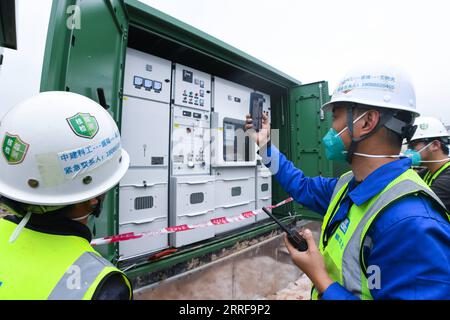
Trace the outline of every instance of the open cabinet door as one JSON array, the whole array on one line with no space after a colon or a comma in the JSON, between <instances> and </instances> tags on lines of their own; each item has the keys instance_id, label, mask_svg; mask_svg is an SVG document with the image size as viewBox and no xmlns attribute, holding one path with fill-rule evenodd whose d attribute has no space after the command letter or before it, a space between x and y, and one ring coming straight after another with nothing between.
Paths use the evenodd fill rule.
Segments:
<instances>
[{"instance_id":1,"label":"open cabinet door","mask_svg":"<svg viewBox=\"0 0 450 320\"><path fill-rule=\"evenodd\" d=\"M44 59L43 74L41 81L41 91L49 91L53 90L74 92L81 94L98 102L104 101L117 123L120 118L121 102L121 92L123 77L124 56L126 47L128 23L122 0L54 0L51 15ZM113 190L108 193L100 218L95 220L96 238L117 233L117 190ZM107 258L113 260L116 251L114 246L96 248ZM98 89L104 93L104 99L99 97Z\"/></svg>"},{"instance_id":2,"label":"open cabinet door","mask_svg":"<svg viewBox=\"0 0 450 320\"><path fill-rule=\"evenodd\" d=\"M291 159L296 167L302 170L306 176L313 177L318 176L333 177L333 163L326 158L324 149L321 140L331 126L331 114L324 114L321 110L321 106L330 100L327 82L316 82L295 87L291 89L290 96L291 142ZM296 203L294 206L294 211L306 219L321 219L322 217Z\"/></svg>"}]
</instances>

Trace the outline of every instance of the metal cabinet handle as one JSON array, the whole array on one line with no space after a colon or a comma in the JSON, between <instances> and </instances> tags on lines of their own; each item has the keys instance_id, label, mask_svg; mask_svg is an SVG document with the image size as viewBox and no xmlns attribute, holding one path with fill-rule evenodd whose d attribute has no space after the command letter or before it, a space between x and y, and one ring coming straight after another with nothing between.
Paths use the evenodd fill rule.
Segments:
<instances>
[{"instance_id":1,"label":"metal cabinet handle","mask_svg":"<svg viewBox=\"0 0 450 320\"><path fill-rule=\"evenodd\" d=\"M192 217L204 215L208 213L214 211L212 210L207 210L205 211L204 211L196 213L188 214L180 215L177 217Z\"/></svg>"},{"instance_id":2,"label":"metal cabinet handle","mask_svg":"<svg viewBox=\"0 0 450 320\"><path fill-rule=\"evenodd\" d=\"M227 205L221 206L226 209L239 206L244 205L250 204L251 201L246 201L248 202L243 202L230 205Z\"/></svg>"},{"instance_id":3,"label":"metal cabinet handle","mask_svg":"<svg viewBox=\"0 0 450 320\"><path fill-rule=\"evenodd\" d=\"M163 182L159 182L161 183L144 184L135 184L119 185L119 188L126 187L144 188L153 187L157 185L167 185L167 183Z\"/></svg>"},{"instance_id":4,"label":"metal cabinet handle","mask_svg":"<svg viewBox=\"0 0 450 320\"><path fill-rule=\"evenodd\" d=\"M210 181L206 180L207 181L201 181L185 182L181 182L178 184L186 184L191 185L206 184L214 181Z\"/></svg>"},{"instance_id":5,"label":"metal cabinet handle","mask_svg":"<svg viewBox=\"0 0 450 320\"><path fill-rule=\"evenodd\" d=\"M121 223L119 223L120 226L132 224L142 224L154 222L156 220L168 218L165 216L158 216L160 217L156 217L148 219L139 220L127 222Z\"/></svg>"}]
</instances>

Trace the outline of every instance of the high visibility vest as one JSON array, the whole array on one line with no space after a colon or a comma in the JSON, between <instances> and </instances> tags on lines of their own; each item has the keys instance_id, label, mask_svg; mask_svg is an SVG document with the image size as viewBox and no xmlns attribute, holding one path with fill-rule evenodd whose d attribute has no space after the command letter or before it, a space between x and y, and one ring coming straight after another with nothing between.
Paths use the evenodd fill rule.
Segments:
<instances>
[{"instance_id":1,"label":"high visibility vest","mask_svg":"<svg viewBox=\"0 0 450 320\"><path fill-rule=\"evenodd\" d=\"M362 252L365 242L371 240L366 238L366 234L374 220L382 210L400 198L411 195L424 195L442 207L443 212L447 212L442 202L417 174L413 170L409 169L392 181L378 194L360 206L353 204L350 209L346 218L328 238L326 234L327 228L338 210L341 201L348 191L348 185L353 176L351 172L342 175L338 181L331 198L331 201L323 221L319 247L324 259L327 271L331 279L340 284L360 299L372 299L370 288L366 274L367 269ZM312 299L318 299L318 291L313 287L312 294Z\"/></svg>"},{"instance_id":2,"label":"high visibility vest","mask_svg":"<svg viewBox=\"0 0 450 320\"><path fill-rule=\"evenodd\" d=\"M86 239L76 236L56 235L39 232L25 228L15 242L9 244L9 238L18 225L4 219L0 219L0 300L83 300L90 300L102 280L114 273L120 273L123 277L130 290L130 299L132 295L131 285L125 274L101 256L94 250Z\"/></svg>"},{"instance_id":3,"label":"high visibility vest","mask_svg":"<svg viewBox=\"0 0 450 320\"><path fill-rule=\"evenodd\" d=\"M423 178L423 179L428 186L431 186L432 184L444 170L450 167L450 161L446 163L433 174L428 170Z\"/></svg>"}]
</instances>

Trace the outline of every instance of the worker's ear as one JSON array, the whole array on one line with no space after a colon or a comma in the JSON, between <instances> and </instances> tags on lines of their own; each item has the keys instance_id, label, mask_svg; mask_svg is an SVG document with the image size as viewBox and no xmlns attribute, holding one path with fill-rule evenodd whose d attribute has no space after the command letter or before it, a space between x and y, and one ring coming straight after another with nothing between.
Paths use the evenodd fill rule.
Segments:
<instances>
[{"instance_id":1,"label":"worker's ear","mask_svg":"<svg viewBox=\"0 0 450 320\"><path fill-rule=\"evenodd\" d=\"M380 112L376 110L370 110L361 118L359 126L360 126L360 136L364 136L364 135L368 134L374 130L380 120Z\"/></svg>"},{"instance_id":2,"label":"worker's ear","mask_svg":"<svg viewBox=\"0 0 450 320\"><path fill-rule=\"evenodd\" d=\"M431 143L433 144L430 144L429 149L430 151L435 152L439 150L441 150L441 143L443 143L437 140L435 140Z\"/></svg>"}]
</instances>

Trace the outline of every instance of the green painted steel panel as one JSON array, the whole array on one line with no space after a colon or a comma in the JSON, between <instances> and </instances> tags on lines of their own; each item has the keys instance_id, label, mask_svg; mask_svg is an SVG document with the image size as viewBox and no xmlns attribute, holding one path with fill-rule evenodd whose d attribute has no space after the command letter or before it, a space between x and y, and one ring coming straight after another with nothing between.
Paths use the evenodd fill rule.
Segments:
<instances>
[{"instance_id":1,"label":"green painted steel panel","mask_svg":"<svg viewBox=\"0 0 450 320\"><path fill-rule=\"evenodd\" d=\"M109 110L117 122L120 118L121 102L121 94L123 79L124 56L126 47L126 37L128 25L126 14L121 2L117 0L95 0L61 1L53 1L52 13L49 27L43 74L40 91L60 90L78 93L99 102L97 88L103 88L105 95L106 103L110 106ZM109 192L105 200L103 212L95 222L96 237L116 234L118 230L117 213L117 188ZM116 245L100 246L98 250L108 259L113 260L116 255ZM79 14L79 28L68 28L67 23L73 18L75 14ZM78 6L79 11L69 10L74 5Z\"/></svg>"},{"instance_id":2,"label":"green painted steel panel","mask_svg":"<svg viewBox=\"0 0 450 320\"><path fill-rule=\"evenodd\" d=\"M272 97L272 101L278 101L271 104L271 129L275 129L279 130L279 143L278 147L280 151L287 155L291 155L291 146L290 131L285 129L289 126L290 121L289 106L289 102L287 98L287 90L285 95L278 97ZM276 180L274 176L272 176L272 200L274 204L279 202L289 197L289 196L282 188ZM274 214L277 216L285 216L289 214L294 214L292 203L290 203L280 208L274 209Z\"/></svg>"},{"instance_id":3,"label":"green painted steel panel","mask_svg":"<svg viewBox=\"0 0 450 320\"><path fill-rule=\"evenodd\" d=\"M291 152L289 159L309 177L321 176L328 177L333 177L333 167L332 162L326 159L321 140L331 126L331 115L322 112L321 107L325 102L329 101L328 86L327 82L318 82L295 87L291 90L290 95L291 104L290 109L290 114L291 120L290 124ZM293 205L295 213L300 213L301 217L306 218L320 219L320 216L296 203Z\"/></svg>"}]
</instances>

